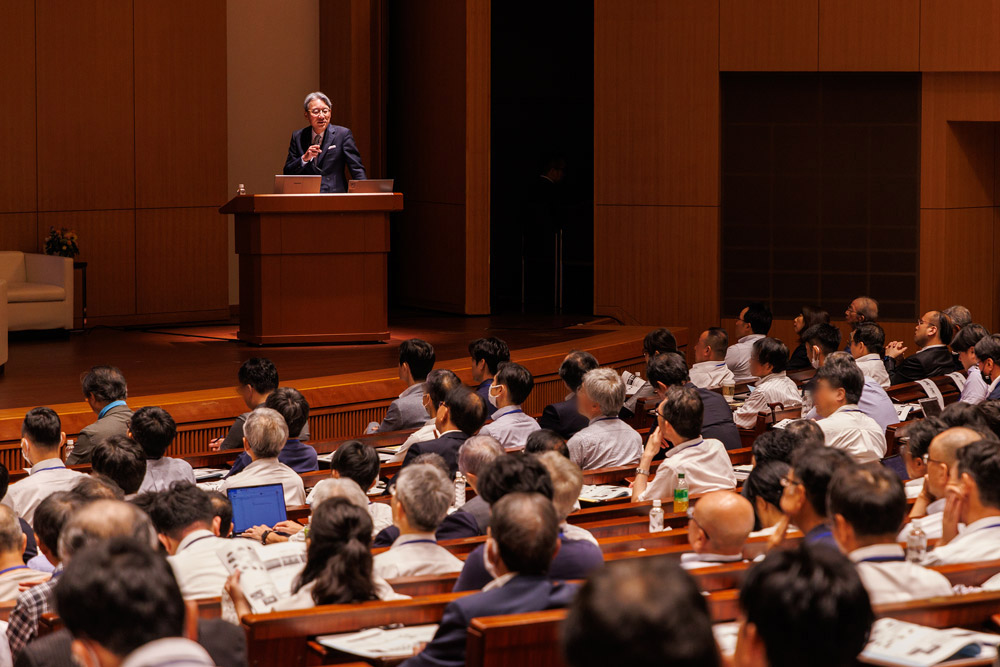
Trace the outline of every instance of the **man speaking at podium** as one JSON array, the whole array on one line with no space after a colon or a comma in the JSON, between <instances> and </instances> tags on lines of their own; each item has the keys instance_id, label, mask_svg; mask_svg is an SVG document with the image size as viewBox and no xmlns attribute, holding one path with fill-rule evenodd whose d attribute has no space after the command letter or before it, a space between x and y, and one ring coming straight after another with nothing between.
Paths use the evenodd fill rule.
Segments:
<instances>
[{"instance_id":1,"label":"man speaking at podium","mask_svg":"<svg viewBox=\"0 0 1000 667\"><path fill-rule=\"evenodd\" d=\"M329 98L321 92L313 92L306 96L304 103L304 116L310 125L293 133L283 173L287 175L322 175L321 192L326 193L347 192L347 183L344 173L345 165L349 171L353 180L366 180L366 173L352 134L348 128L331 124L331 104Z\"/></svg>"}]
</instances>

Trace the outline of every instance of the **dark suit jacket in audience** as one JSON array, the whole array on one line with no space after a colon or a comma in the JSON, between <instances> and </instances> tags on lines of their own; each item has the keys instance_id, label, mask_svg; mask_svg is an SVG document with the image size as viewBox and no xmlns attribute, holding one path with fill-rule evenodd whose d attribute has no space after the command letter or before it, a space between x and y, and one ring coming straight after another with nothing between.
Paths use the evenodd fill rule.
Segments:
<instances>
[{"instance_id":1,"label":"dark suit jacket in audience","mask_svg":"<svg viewBox=\"0 0 1000 667\"><path fill-rule=\"evenodd\" d=\"M547 405L544 409L541 417L538 421L540 428L549 429L554 431L567 440L579 431L589 426L589 420L578 412L575 394L563 401Z\"/></svg>"},{"instance_id":2,"label":"dark suit jacket in audience","mask_svg":"<svg viewBox=\"0 0 1000 667\"><path fill-rule=\"evenodd\" d=\"M310 472L318 470L318 456L315 448L296 439L287 440L285 445L279 453L278 460L298 473ZM237 458L226 477L238 474L251 463L250 456L244 451Z\"/></svg>"},{"instance_id":3,"label":"dark suit jacket in audience","mask_svg":"<svg viewBox=\"0 0 1000 667\"><path fill-rule=\"evenodd\" d=\"M407 451L401 466L406 467L418 456L425 453L436 453L443 457L449 468L453 478L458 469L457 460L458 451L462 444L470 437L461 431L451 431L443 434L437 439L412 444Z\"/></svg>"},{"instance_id":4,"label":"dark suit jacket in audience","mask_svg":"<svg viewBox=\"0 0 1000 667\"><path fill-rule=\"evenodd\" d=\"M471 515L476 521L481 535L485 535L490 524L491 513L489 504L484 501L481 496L477 495L462 506L455 514L463 513Z\"/></svg>"},{"instance_id":5,"label":"dark suit jacket in audience","mask_svg":"<svg viewBox=\"0 0 1000 667\"><path fill-rule=\"evenodd\" d=\"M493 379L488 379L481 382L478 386L475 391L483 400L486 408L487 419L492 419L493 415L497 408L492 405L489 400L489 392L493 382Z\"/></svg>"},{"instance_id":6,"label":"dark suit jacket in audience","mask_svg":"<svg viewBox=\"0 0 1000 667\"><path fill-rule=\"evenodd\" d=\"M132 417L132 410L125 405L118 405L111 408L98 420L82 429L72 451L67 457L66 465L74 465L90 463L93 449L107 438L114 435L127 435L127 423Z\"/></svg>"},{"instance_id":7,"label":"dark suit jacket in audience","mask_svg":"<svg viewBox=\"0 0 1000 667\"><path fill-rule=\"evenodd\" d=\"M238 416L230 428L220 448L221 450L240 449L244 449L243 438L243 428L246 420L252 412L248 411ZM310 438L309 423L307 422L296 439L302 442L307 442ZM263 402L255 407L264 407Z\"/></svg>"},{"instance_id":8,"label":"dark suit jacket in audience","mask_svg":"<svg viewBox=\"0 0 1000 667\"><path fill-rule=\"evenodd\" d=\"M722 442L727 450L743 448L738 428L733 421L732 409L721 394L704 388L697 387L689 382L684 387L695 388L702 400L704 408L703 417L703 425L701 435L705 438L716 439Z\"/></svg>"},{"instance_id":9,"label":"dark suit jacket in audience","mask_svg":"<svg viewBox=\"0 0 1000 667\"><path fill-rule=\"evenodd\" d=\"M812 367L805 344L800 343L792 353L785 370L789 372L808 369Z\"/></svg>"},{"instance_id":10,"label":"dark suit jacket in audience","mask_svg":"<svg viewBox=\"0 0 1000 667\"><path fill-rule=\"evenodd\" d=\"M456 511L446 517L439 526L434 536L437 541L474 537L482 535L474 517L470 514L459 511ZM400 534L398 526L389 526L378 533L373 540L372 548L390 547Z\"/></svg>"},{"instance_id":11,"label":"dark suit jacket in audience","mask_svg":"<svg viewBox=\"0 0 1000 667\"><path fill-rule=\"evenodd\" d=\"M561 548L553 560L549 572L549 578L563 580L585 579L593 572L603 566L603 555L599 547L589 541L561 539ZM494 579L486 569L484 555L485 545L481 544L469 554L454 588L455 592L481 589Z\"/></svg>"},{"instance_id":12,"label":"dark suit jacket in audience","mask_svg":"<svg viewBox=\"0 0 1000 667\"><path fill-rule=\"evenodd\" d=\"M512 578L502 587L461 598L448 604L434 638L421 653L403 663L406 667L443 666L459 667L466 664L467 627L473 618L488 616L533 612L566 607L576 595L577 587L571 584L551 581L547 577L519 575Z\"/></svg>"},{"instance_id":13,"label":"dark suit jacket in audience","mask_svg":"<svg viewBox=\"0 0 1000 667\"><path fill-rule=\"evenodd\" d=\"M887 363L891 384L894 385L948 374L961 369L961 366L957 366L949 349L945 345L922 350L908 357L898 363L890 358Z\"/></svg>"},{"instance_id":14,"label":"dark suit jacket in audience","mask_svg":"<svg viewBox=\"0 0 1000 667\"><path fill-rule=\"evenodd\" d=\"M248 664L245 634L240 627L219 619L199 619L198 624L199 635L198 642L208 653L218 667L244 667ZM34 640L21 652L15 664L19 667L77 667L71 653L72 635L64 628L50 635Z\"/></svg>"}]
</instances>

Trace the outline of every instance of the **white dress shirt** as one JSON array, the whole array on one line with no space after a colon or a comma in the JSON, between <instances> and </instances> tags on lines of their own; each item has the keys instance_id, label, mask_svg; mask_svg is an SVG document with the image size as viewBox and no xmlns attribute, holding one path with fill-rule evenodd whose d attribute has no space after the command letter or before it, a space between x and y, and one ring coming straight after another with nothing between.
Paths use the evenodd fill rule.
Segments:
<instances>
[{"instance_id":1,"label":"white dress shirt","mask_svg":"<svg viewBox=\"0 0 1000 667\"><path fill-rule=\"evenodd\" d=\"M830 447L843 450L860 463L879 461L885 456L887 446L884 431L873 419L860 410L857 405L849 404L840 407L830 415L817 421L825 436L825 444Z\"/></svg>"},{"instance_id":2,"label":"white dress shirt","mask_svg":"<svg viewBox=\"0 0 1000 667\"><path fill-rule=\"evenodd\" d=\"M588 541L592 543L596 546L599 546L598 541L589 530L575 525L564 522L560 528L562 539L572 541Z\"/></svg>"},{"instance_id":3,"label":"white dress shirt","mask_svg":"<svg viewBox=\"0 0 1000 667\"><path fill-rule=\"evenodd\" d=\"M967 378L961 393L959 400L970 404L976 404L981 403L986 400L989 392L989 388L982 376L980 369L974 364L967 370Z\"/></svg>"},{"instance_id":4,"label":"white dress shirt","mask_svg":"<svg viewBox=\"0 0 1000 667\"><path fill-rule=\"evenodd\" d=\"M668 451L665 459L656 470L655 476L643 491L638 500L643 501L658 499L673 502L678 473L684 473L689 486L689 494L697 494L720 490L730 490L735 488L737 482L731 460L723 444L718 440L698 437L678 444Z\"/></svg>"},{"instance_id":5,"label":"white dress shirt","mask_svg":"<svg viewBox=\"0 0 1000 667\"><path fill-rule=\"evenodd\" d=\"M150 491L158 492L166 490L175 482L186 482L192 484L197 484L192 467L186 460L167 457L162 457L158 459L147 459L146 466L146 473L138 493Z\"/></svg>"},{"instance_id":6,"label":"white dress shirt","mask_svg":"<svg viewBox=\"0 0 1000 667\"><path fill-rule=\"evenodd\" d=\"M763 378L757 383L744 403L733 413L733 418L738 427L753 428L756 423L758 412L769 412L769 403L782 403L787 408L802 405L802 400L800 392L794 381L787 377L784 371L771 374Z\"/></svg>"},{"instance_id":7,"label":"white dress shirt","mask_svg":"<svg viewBox=\"0 0 1000 667\"><path fill-rule=\"evenodd\" d=\"M630 426L613 415L591 419L590 424L572 436L567 442L571 460L584 470L588 470L619 466L635 465L639 462L643 449L642 437Z\"/></svg>"},{"instance_id":8,"label":"white dress shirt","mask_svg":"<svg viewBox=\"0 0 1000 667\"><path fill-rule=\"evenodd\" d=\"M209 667L216 664L204 647L194 641L180 637L169 637L152 641L141 646L131 653L121 662L120 667L156 667L160 666L181 667Z\"/></svg>"},{"instance_id":9,"label":"white dress shirt","mask_svg":"<svg viewBox=\"0 0 1000 667\"><path fill-rule=\"evenodd\" d=\"M402 462L408 450L412 444L429 441L439 437L436 427L435 421L431 419L423 426L413 433L407 438L399 449L387 462Z\"/></svg>"},{"instance_id":10,"label":"white dress shirt","mask_svg":"<svg viewBox=\"0 0 1000 667\"><path fill-rule=\"evenodd\" d=\"M766 336L760 334L751 334L741 338L727 349L725 362L733 374L737 383L750 381L754 379L749 370L749 363L754 342Z\"/></svg>"},{"instance_id":11,"label":"white dress shirt","mask_svg":"<svg viewBox=\"0 0 1000 667\"><path fill-rule=\"evenodd\" d=\"M702 554L691 552L682 554L681 553L680 564L683 569L697 569L707 567L714 567L726 563L742 562L744 558L742 554L726 555L707 553Z\"/></svg>"},{"instance_id":12,"label":"white dress shirt","mask_svg":"<svg viewBox=\"0 0 1000 667\"><path fill-rule=\"evenodd\" d=\"M862 372L865 377L869 377L880 385L884 389L890 387L890 379L881 356L875 353L871 353L858 358L855 360L858 367Z\"/></svg>"},{"instance_id":13,"label":"white dress shirt","mask_svg":"<svg viewBox=\"0 0 1000 667\"><path fill-rule=\"evenodd\" d=\"M284 611L314 608L316 605L312 597L312 593L315 586L315 579L304 586L289 598L282 599L272 607L270 611ZM389 584L383 579L373 574L372 581L374 585L376 598L381 601L411 599L407 596L395 593Z\"/></svg>"},{"instance_id":14,"label":"white dress shirt","mask_svg":"<svg viewBox=\"0 0 1000 667\"><path fill-rule=\"evenodd\" d=\"M926 568L921 565L906 561L903 548L896 543L890 544L877 544L857 549L848 554L849 559L855 563L857 571L868 593L873 605L885 604L952 595L953 591L952 586L946 577L940 573Z\"/></svg>"},{"instance_id":15,"label":"white dress shirt","mask_svg":"<svg viewBox=\"0 0 1000 667\"><path fill-rule=\"evenodd\" d=\"M286 506L298 506L306 503L306 495L301 477L289 467L279 462L277 458L266 458L254 460L238 473L225 479L219 487L219 491L226 495L228 489L281 483L283 487Z\"/></svg>"},{"instance_id":16,"label":"white dress shirt","mask_svg":"<svg viewBox=\"0 0 1000 667\"><path fill-rule=\"evenodd\" d=\"M230 545L230 541L216 536L208 529L199 529L187 534L180 542L175 554L166 558L172 568L183 598L187 600L193 600L220 597L229 574L222 560L217 556L218 551Z\"/></svg>"},{"instance_id":17,"label":"white dress shirt","mask_svg":"<svg viewBox=\"0 0 1000 667\"><path fill-rule=\"evenodd\" d=\"M375 575L387 580L402 577L455 573L460 572L465 563L437 543L433 533L416 533L399 536L388 550L375 556L373 560L374 566L373 571Z\"/></svg>"},{"instance_id":18,"label":"white dress shirt","mask_svg":"<svg viewBox=\"0 0 1000 667\"><path fill-rule=\"evenodd\" d=\"M696 363L690 368L689 375L690 380L695 386L703 388L710 389L722 386L724 382L729 381L735 383L735 377L725 361L705 361Z\"/></svg>"},{"instance_id":19,"label":"white dress shirt","mask_svg":"<svg viewBox=\"0 0 1000 667\"><path fill-rule=\"evenodd\" d=\"M914 525L918 526L925 534L928 540L932 540L941 539L943 532L943 513L946 503L946 499L942 498L930 503L927 507L927 516L912 519L902 527L896 541L904 544Z\"/></svg>"},{"instance_id":20,"label":"white dress shirt","mask_svg":"<svg viewBox=\"0 0 1000 667\"><path fill-rule=\"evenodd\" d=\"M526 414L520 406L506 406L495 411L491 422L486 424L480 429L479 434L494 437L506 450L525 447L529 434L541 429L535 419Z\"/></svg>"},{"instance_id":21,"label":"white dress shirt","mask_svg":"<svg viewBox=\"0 0 1000 667\"><path fill-rule=\"evenodd\" d=\"M939 546L928 552L923 562L924 565L937 565L976 562L996 559L1000 553L1000 516L990 516L969 524L947 545Z\"/></svg>"},{"instance_id":22,"label":"white dress shirt","mask_svg":"<svg viewBox=\"0 0 1000 667\"><path fill-rule=\"evenodd\" d=\"M391 506L387 503L374 502L370 500L368 508L373 524L373 537L386 528L393 525Z\"/></svg>"},{"instance_id":23,"label":"white dress shirt","mask_svg":"<svg viewBox=\"0 0 1000 667\"><path fill-rule=\"evenodd\" d=\"M29 476L11 484L1 502L15 511L19 517L32 525L34 512L40 503L52 493L71 490L85 475L81 472L68 469L61 459L47 459L34 464L29 471Z\"/></svg>"}]
</instances>

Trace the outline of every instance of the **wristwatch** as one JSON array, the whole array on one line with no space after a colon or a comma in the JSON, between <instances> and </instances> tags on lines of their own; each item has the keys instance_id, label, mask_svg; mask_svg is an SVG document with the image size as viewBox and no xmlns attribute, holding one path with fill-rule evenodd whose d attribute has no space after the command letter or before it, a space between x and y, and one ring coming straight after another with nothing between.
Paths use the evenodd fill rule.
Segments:
<instances>
[{"instance_id":1,"label":"wristwatch","mask_svg":"<svg viewBox=\"0 0 1000 667\"><path fill-rule=\"evenodd\" d=\"M634 472L638 475L644 475L649 476L651 472L647 469L645 469L637 467Z\"/></svg>"},{"instance_id":2,"label":"wristwatch","mask_svg":"<svg viewBox=\"0 0 1000 667\"><path fill-rule=\"evenodd\" d=\"M273 531L269 530L265 530L262 535L261 539L261 543L262 545L266 545L267 544L267 540L269 536Z\"/></svg>"}]
</instances>

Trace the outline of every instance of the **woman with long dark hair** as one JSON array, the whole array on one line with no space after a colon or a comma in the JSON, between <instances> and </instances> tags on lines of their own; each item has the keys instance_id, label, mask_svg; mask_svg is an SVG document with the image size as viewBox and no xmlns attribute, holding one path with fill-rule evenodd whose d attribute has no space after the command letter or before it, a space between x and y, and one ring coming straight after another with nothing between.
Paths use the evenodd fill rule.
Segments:
<instances>
[{"instance_id":1,"label":"woman with long dark hair","mask_svg":"<svg viewBox=\"0 0 1000 667\"><path fill-rule=\"evenodd\" d=\"M801 338L802 334L812 326L821 323L830 324L830 317L828 312L820 308L806 305L802 307L800 314L792 321L796 335L799 336L799 343L790 357L786 370L788 372L808 369L812 365L808 356L806 343Z\"/></svg>"}]
</instances>

